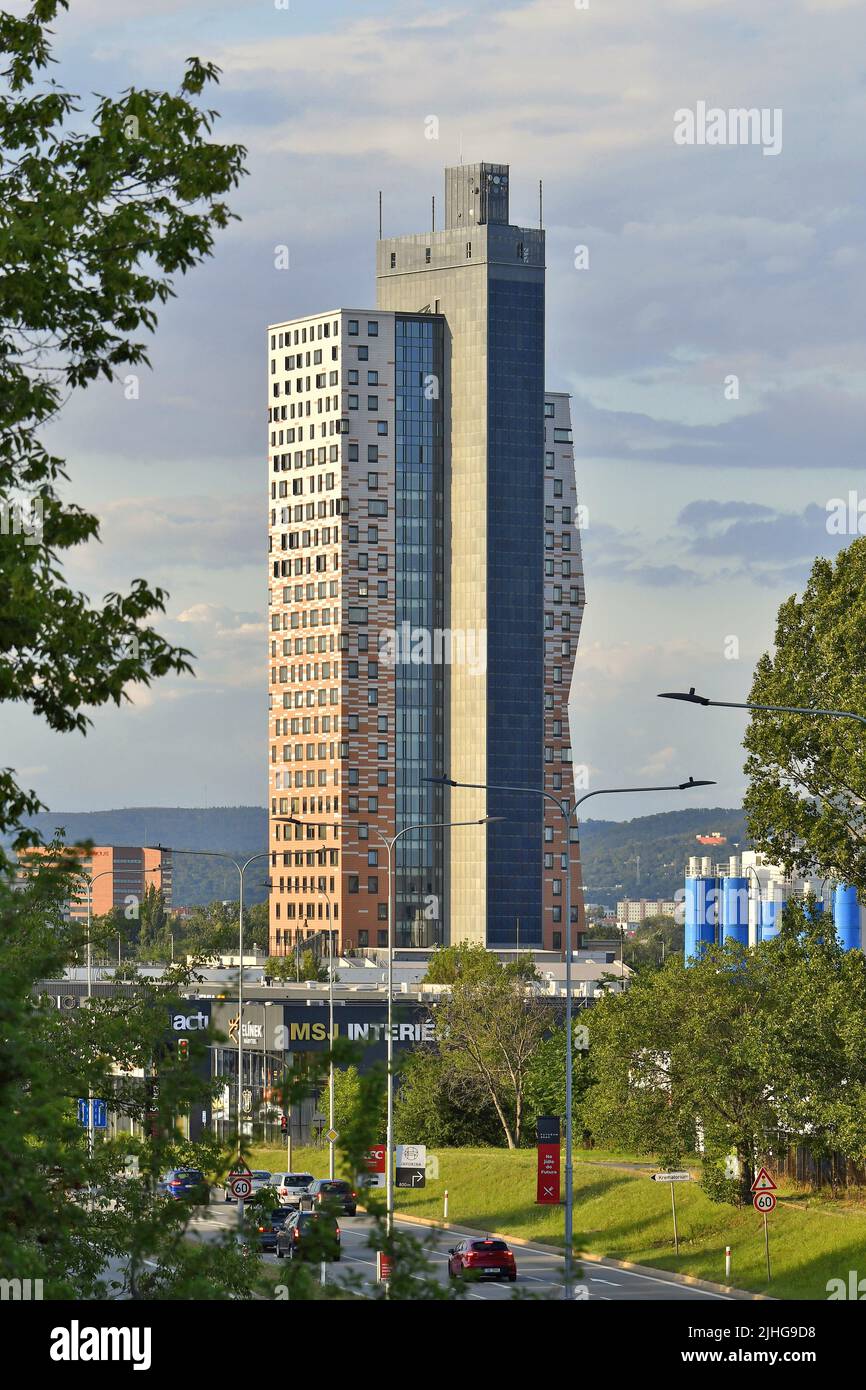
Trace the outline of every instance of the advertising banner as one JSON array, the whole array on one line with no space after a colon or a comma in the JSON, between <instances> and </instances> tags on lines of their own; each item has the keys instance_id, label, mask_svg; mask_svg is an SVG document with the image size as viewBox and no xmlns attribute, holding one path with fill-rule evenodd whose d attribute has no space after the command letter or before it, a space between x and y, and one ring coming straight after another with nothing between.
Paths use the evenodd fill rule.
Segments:
<instances>
[{"instance_id":1,"label":"advertising banner","mask_svg":"<svg viewBox=\"0 0 866 1390\"><path fill-rule=\"evenodd\" d=\"M538 1117L536 1128L537 1140L537 1204L560 1204L560 1117Z\"/></svg>"}]
</instances>

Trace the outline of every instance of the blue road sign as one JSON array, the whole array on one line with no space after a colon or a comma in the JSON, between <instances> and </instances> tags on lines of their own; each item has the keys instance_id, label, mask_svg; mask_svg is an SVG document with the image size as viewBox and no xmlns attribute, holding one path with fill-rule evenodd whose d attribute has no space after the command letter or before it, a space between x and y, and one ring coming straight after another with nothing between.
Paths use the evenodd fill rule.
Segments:
<instances>
[{"instance_id":1,"label":"blue road sign","mask_svg":"<svg viewBox=\"0 0 866 1390\"><path fill-rule=\"evenodd\" d=\"M107 1104L104 1100L93 1099L92 1104L93 1108L92 1121L94 1128L107 1128ZM79 1098L77 1102L78 1110L78 1121L84 1127L88 1127L89 1115L89 1104L87 1098Z\"/></svg>"}]
</instances>

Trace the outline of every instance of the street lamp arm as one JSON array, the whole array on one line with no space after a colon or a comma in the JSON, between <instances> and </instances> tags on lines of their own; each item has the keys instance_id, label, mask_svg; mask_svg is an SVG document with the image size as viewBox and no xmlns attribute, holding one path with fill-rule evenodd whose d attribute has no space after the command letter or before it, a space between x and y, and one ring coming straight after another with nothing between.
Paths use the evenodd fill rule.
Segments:
<instances>
[{"instance_id":1,"label":"street lamp arm","mask_svg":"<svg viewBox=\"0 0 866 1390\"><path fill-rule=\"evenodd\" d=\"M573 809L575 810L584 802L594 796L601 795L655 792L675 790L684 790L694 787L716 785L715 781L707 779L695 779L691 777L686 782L661 786L647 786L612 788L603 788L588 792L576 800Z\"/></svg>"},{"instance_id":2,"label":"street lamp arm","mask_svg":"<svg viewBox=\"0 0 866 1390\"><path fill-rule=\"evenodd\" d=\"M453 788L502 791L530 795L540 795L549 800L562 810L562 803L554 794L543 789L502 784L472 784L444 776L436 778L425 778L421 780Z\"/></svg>"},{"instance_id":3,"label":"street lamp arm","mask_svg":"<svg viewBox=\"0 0 866 1390\"><path fill-rule=\"evenodd\" d=\"M685 702L707 706L743 709L751 711L794 713L812 716L848 718L866 724L866 717L853 711L756 703L752 702L734 702L715 700L697 694L692 686L688 692L664 692L659 694L658 698L674 699Z\"/></svg>"}]
</instances>

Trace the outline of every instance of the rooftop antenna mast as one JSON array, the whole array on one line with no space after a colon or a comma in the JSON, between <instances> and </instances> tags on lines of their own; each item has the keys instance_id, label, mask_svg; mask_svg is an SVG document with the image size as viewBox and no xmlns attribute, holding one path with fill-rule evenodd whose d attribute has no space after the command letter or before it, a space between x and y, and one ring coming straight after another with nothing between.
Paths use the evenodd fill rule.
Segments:
<instances>
[{"instance_id":1,"label":"rooftop antenna mast","mask_svg":"<svg viewBox=\"0 0 866 1390\"><path fill-rule=\"evenodd\" d=\"M378 197L379 219L379 240L381 240L383 236L382 213L382 191L379 189Z\"/></svg>"},{"instance_id":2,"label":"rooftop antenna mast","mask_svg":"<svg viewBox=\"0 0 866 1390\"><path fill-rule=\"evenodd\" d=\"M541 179L539 181L539 230L543 229L543 183Z\"/></svg>"},{"instance_id":3,"label":"rooftop antenna mast","mask_svg":"<svg viewBox=\"0 0 866 1390\"><path fill-rule=\"evenodd\" d=\"M431 211L432 221L431 230L435 233L435 195L432 195L431 202Z\"/></svg>"}]
</instances>

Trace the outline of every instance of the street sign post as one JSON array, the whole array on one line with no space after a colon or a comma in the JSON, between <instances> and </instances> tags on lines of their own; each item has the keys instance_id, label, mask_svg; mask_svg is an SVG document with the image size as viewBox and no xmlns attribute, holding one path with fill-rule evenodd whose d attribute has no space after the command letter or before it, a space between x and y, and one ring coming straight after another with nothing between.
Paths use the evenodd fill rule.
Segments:
<instances>
[{"instance_id":1,"label":"street sign post","mask_svg":"<svg viewBox=\"0 0 866 1390\"><path fill-rule=\"evenodd\" d=\"M93 1127L103 1129L107 1127L107 1104L104 1100L98 1099L92 1100L93 1118Z\"/></svg>"},{"instance_id":2,"label":"street sign post","mask_svg":"<svg viewBox=\"0 0 866 1390\"><path fill-rule=\"evenodd\" d=\"M669 1172L662 1172L651 1175L654 1182L666 1182L670 1184L671 1192L672 1211L675 1253L678 1257L679 1252L678 1233L675 1193L675 1184L681 1182L691 1182L691 1174L683 1169Z\"/></svg>"},{"instance_id":3,"label":"street sign post","mask_svg":"<svg viewBox=\"0 0 866 1390\"><path fill-rule=\"evenodd\" d=\"M768 1284L771 1279L771 1265L770 1260L768 1214L776 1207L776 1200L775 1193L777 1186L766 1168L762 1166L751 1187L754 1208L761 1213L763 1221L767 1275Z\"/></svg>"},{"instance_id":4,"label":"street sign post","mask_svg":"<svg viewBox=\"0 0 866 1390\"><path fill-rule=\"evenodd\" d=\"M402 1144L396 1146L396 1186L400 1188L423 1188L426 1184L426 1146L415 1144Z\"/></svg>"}]
</instances>

